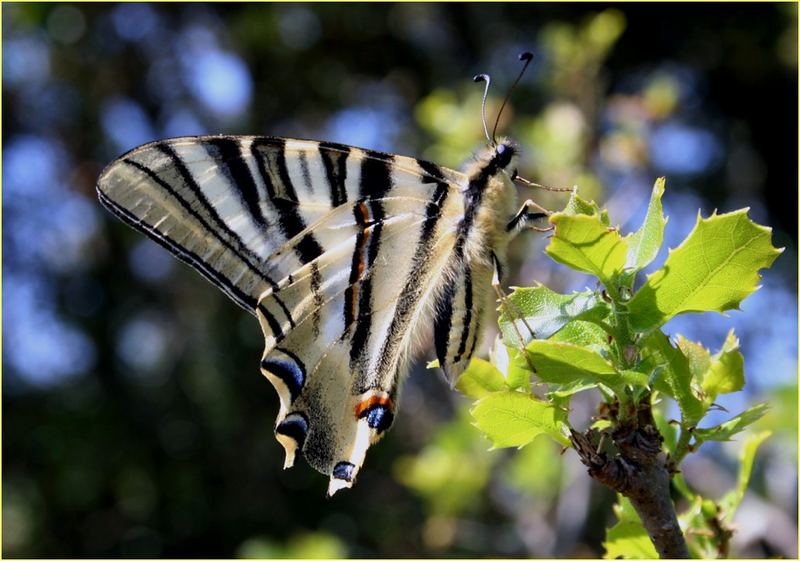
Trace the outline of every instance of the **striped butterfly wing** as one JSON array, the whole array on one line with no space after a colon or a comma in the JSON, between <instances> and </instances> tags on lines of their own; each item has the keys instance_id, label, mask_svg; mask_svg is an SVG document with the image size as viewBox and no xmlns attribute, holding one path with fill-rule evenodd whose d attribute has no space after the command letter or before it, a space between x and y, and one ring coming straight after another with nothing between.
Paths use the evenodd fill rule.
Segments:
<instances>
[{"instance_id":1,"label":"striped butterfly wing","mask_svg":"<svg viewBox=\"0 0 800 561\"><path fill-rule=\"evenodd\" d=\"M312 466L331 477L330 493L351 485L368 449L392 423L399 385L419 325L434 325L438 358L445 369L461 371L471 355L479 335L480 306L474 303L475 274L484 285L492 271L467 266L456 250L463 230L465 178L461 174L426 162L334 144L264 137L220 137L177 138L145 145L121 157L105 170L98 181L99 198L112 212L186 261L259 319L267 342L261 369L277 390L281 401L275 432L286 451L286 466L292 465L298 448Z\"/></svg>"}]
</instances>

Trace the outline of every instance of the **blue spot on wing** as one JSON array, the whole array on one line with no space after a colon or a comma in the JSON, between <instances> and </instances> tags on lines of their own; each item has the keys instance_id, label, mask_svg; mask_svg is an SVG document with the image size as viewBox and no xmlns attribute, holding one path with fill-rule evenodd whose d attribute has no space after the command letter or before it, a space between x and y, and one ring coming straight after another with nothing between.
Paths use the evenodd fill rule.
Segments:
<instances>
[{"instance_id":1,"label":"blue spot on wing","mask_svg":"<svg viewBox=\"0 0 800 561\"><path fill-rule=\"evenodd\" d=\"M305 382L305 372L302 364L297 361L290 359L286 360L269 358L269 359L262 360L261 367L282 380L287 387L290 393L292 402L297 398L301 391Z\"/></svg>"},{"instance_id":2,"label":"blue spot on wing","mask_svg":"<svg viewBox=\"0 0 800 561\"><path fill-rule=\"evenodd\" d=\"M296 441L299 448L301 449L308 432L308 421L304 415L297 412L293 412L286 416L286 417L276 428L276 433L282 434L291 437Z\"/></svg>"},{"instance_id":3,"label":"blue spot on wing","mask_svg":"<svg viewBox=\"0 0 800 561\"><path fill-rule=\"evenodd\" d=\"M390 427L393 421L393 413L389 408L383 405L377 405L372 407L365 412L367 423L371 428L376 429L380 433L384 431Z\"/></svg>"},{"instance_id":4,"label":"blue spot on wing","mask_svg":"<svg viewBox=\"0 0 800 561\"><path fill-rule=\"evenodd\" d=\"M332 475L334 478L343 480L351 483L353 477L353 473L355 469L355 465L349 462L340 462L335 465L332 472Z\"/></svg>"}]
</instances>

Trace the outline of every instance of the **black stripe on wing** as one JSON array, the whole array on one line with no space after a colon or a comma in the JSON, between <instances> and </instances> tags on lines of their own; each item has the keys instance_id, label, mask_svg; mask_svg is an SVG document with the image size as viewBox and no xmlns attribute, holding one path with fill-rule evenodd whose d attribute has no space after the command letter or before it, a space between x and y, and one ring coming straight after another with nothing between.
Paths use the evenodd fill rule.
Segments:
<instances>
[{"instance_id":1,"label":"black stripe on wing","mask_svg":"<svg viewBox=\"0 0 800 561\"><path fill-rule=\"evenodd\" d=\"M254 179L247 164L243 158L240 141L230 137L211 138L204 146L208 154L217 164L219 169L227 178L230 184L231 190L240 200L248 211L250 216L257 225L261 235L267 236L270 224L260 204L260 196Z\"/></svg>"},{"instance_id":2,"label":"black stripe on wing","mask_svg":"<svg viewBox=\"0 0 800 561\"><path fill-rule=\"evenodd\" d=\"M393 157L381 154L382 159L377 159L374 153L368 152L362 162L360 186L360 194L369 208L370 224L363 227L364 234L368 236L367 259L367 268L372 267L379 253L381 242L381 235L385 213L384 205L379 199L385 197L392 188L392 171ZM358 284L358 319L351 340L350 358L351 370L363 371L366 349L371 335L372 321L372 276L368 277ZM351 267L351 279L354 275L352 267L360 265L354 254L353 263ZM356 251L360 250L357 244Z\"/></svg>"},{"instance_id":3,"label":"black stripe on wing","mask_svg":"<svg viewBox=\"0 0 800 561\"><path fill-rule=\"evenodd\" d=\"M191 206L151 169L130 159L125 159L125 163L134 164L146 173L162 187L172 194L192 216L198 219L203 226L227 248L233 252L236 256L246 263L253 273L276 289L278 284L268 277L260 268L260 258L252 252L235 232L227 225L207 198L182 159L169 144L161 143L155 147L169 158L186 186L203 206L204 209L215 223L213 228L193 210L189 210ZM235 241L241 250L235 250L233 246L215 232L222 232L231 239Z\"/></svg>"},{"instance_id":4,"label":"black stripe on wing","mask_svg":"<svg viewBox=\"0 0 800 561\"><path fill-rule=\"evenodd\" d=\"M402 336L426 287L418 281L425 276L429 267L431 251L436 241L433 237L438 223L442 215L442 209L449 193L449 185L445 180L438 166L425 161L418 161L419 166L429 175L423 179L423 183L436 183L436 189L431 199L426 206L426 217L422 223L420 235L413 259L413 264L405 284L406 288L401 294L396 305L394 315L386 336L381 353L380 364L381 369L390 367L397 348L400 344Z\"/></svg>"},{"instance_id":5,"label":"black stripe on wing","mask_svg":"<svg viewBox=\"0 0 800 561\"><path fill-rule=\"evenodd\" d=\"M304 221L297 207L297 195L286 168L285 151L285 140L275 138L254 139L251 146L251 152L256 162L259 173L266 187L270 201L278 213L279 224L286 240L290 240L305 230L307 226ZM306 233L298 243L294 245L294 249L303 264L309 263L324 253L324 250L312 233ZM274 170L270 159L270 155L274 155Z\"/></svg>"},{"instance_id":6,"label":"black stripe on wing","mask_svg":"<svg viewBox=\"0 0 800 561\"><path fill-rule=\"evenodd\" d=\"M263 300L260 300L257 305L259 310L266 320L275 339L276 344L282 342L285 337L285 333L284 333L281 325L274 316L267 308ZM291 316L286 309L286 314L291 321ZM273 298L275 297L273 293Z\"/></svg>"},{"instance_id":7,"label":"black stripe on wing","mask_svg":"<svg viewBox=\"0 0 800 561\"><path fill-rule=\"evenodd\" d=\"M302 151L299 151L297 156L301 170L302 178L308 192L313 194L314 190L312 181L308 162L306 152Z\"/></svg>"},{"instance_id":8,"label":"black stripe on wing","mask_svg":"<svg viewBox=\"0 0 800 561\"><path fill-rule=\"evenodd\" d=\"M177 171L184 186L195 198L200 205L191 203L178 192L175 187L161 177L150 167L133 159L134 155L122 158L120 162L135 169L144 174L182 207L182 209L234 258L246 266L249 274L269 285L274 291L278 291L278 283L265 273L259 257L254 254L216 211L202 191L181 157L168 145L160 143L153 146L156 150L167 156L172 167ZM131 213L115 202L98 187L98 194L102 203L125 222L148 235L161 245L195 268L229 295L238 304L251 313L255 313L255 305L258 294L248 294L239 288L223 273L210 265L177 241L173 240ZM281 299L275 296L275 300L289 320L290 324L294 324L288 309ZM247 170L238 169L233 174L243 182L242 176ZM230 161L242 161L234 158ZM221 140L215 136L214 140Z\"/></svg>"},{"instance_id":9,"label":"black stripe on wing","mask_svg":"<svg viewBox=\"0 0 800 561\"><path fill-rule=\"evenodd\" d=\"M318 146L319 153L326 173L326 178L329 184L331 205L334 209L348 201L346 186L347 174L347 168L346 163L351 151L349 146L325 142L320 142Z\"/></svg>"}]
</instances>

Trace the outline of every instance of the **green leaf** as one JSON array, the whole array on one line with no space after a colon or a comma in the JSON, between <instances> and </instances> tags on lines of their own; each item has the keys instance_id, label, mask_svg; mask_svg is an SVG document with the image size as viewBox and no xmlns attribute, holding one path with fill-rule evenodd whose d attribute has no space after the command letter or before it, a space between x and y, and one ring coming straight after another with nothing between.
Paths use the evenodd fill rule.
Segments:
<instances>
[{"instance_id":1,"label":"green leaf","mask_svg":"<svg viewBox=\"0 0 800 561\"><path fill-rule=\"evenodd\" d=\"M495 337L492 349L490 349L490 360L496 367L504 378L506 389L516 390L520 389L526 392L530 392L530 381L532 374L524 359L520 360L521 352L519 348L506 345L501 337Z\"/></svg>"},{"instance_id":2,"label":"green leaf","mask_svg":"<svg viewBox=\"0 0 800 561\"><path fill-rule=\"evenodd\" d=\"M609 228L598 216L576 215L569 215L562 213L556 213L550 217L550 222L555 225L555 233L545 251L551 258L574 269L594 275L610 290L611 280L623 270L627 257L627 243L615 228Z\"/></svg>"},{"instance_id":3,"label":"green leaf","mask_svg":"<svg viewBox=\"0 0 800 561\"><path fill-rule=\"evenodd\" d=\"M655 181L644 222L639 230L629 235L627 239L628 243L628 250L626 267L637 271L642 269L652 262L658 254L663 242L664 230L667 220L664 216L661 199L665 188L665 178L661 177Z\"/></svg>"},{"instance_id":4,"label":"green leaf","mask_svg":"<svg viewBox=\"0 0 800 561\"><path fill-rule=\"evenodd\" d=\"M720 500L720 507L725 513L723 518L728 522L732 520L737 509L744 497L752 473L752 469L756 452L762 443L771 435L771 431L764 431L749 436L744 442L740 451L740 467L736 489L729 492Z\"/></svg>"},{"instance_id":5,"label":"green leaf","mask_svg":"<svg viewBox=\"0 0 800 561\"><path fill-rule=\"evenodd\" d=\"M476 509L475 496L485 489L490 477L492 465L499 459L498 455L485 453L486 444L470 424L470 415L466 408L458 407L452 420L438 427L425 446L412 455L399 457L394 463L394 475L396 480L413 491L424 501L426 509L434 516L462 516Z\"/></svg>"},{"instance_id":6,"label":"green leaf","mask_svg":"<svg viewBox=\"0 0 800 561\"><path fill-rule=\"evenodd\" d=\"M562 213L573 216L576 215L599 216L601 212L597 204L593 201L587 201L583 199L578 195L576 190L573 190L570 196L570 198Z\"/></svg>"},{"instance_id":7,"label":"green leaf","mask_svg":"<svg viewBox=\"0 0 800 561\"><path fill-rule=\"evenodd\" d=\"M683 425L694 426L704 415L706 408L705 404L697 398L691 386L692 375L687 357L677 348L673 346L666 335L660 331L655 331L646 340L646 346L657 354L663 370L660 375L669 390L667 393L676 400L681 411Z\"/></svg>"},{"instance_id":8,"label":"green leaf","mask_svg":"<svg viewBox=\"0 0 800 561\"><path fill-rule=\"evenodd\" d=\"M577 190L573 190L567 204L562 212L568 215L584 215L597 217L606 226L610 226L610 219L606 209L600 209L596 202L584 200L577 194Z\"/></svg>"},{"instance_id":9,"label":"green leaf","mask_svg":"<svg viewBox=\"0 0 800 561\"><path fill-rule=\"evenodd\" d=\"M490 393L507 389L503 375L494 365L487 361L479 358L473 358L467 368L459 377L456 383L455 388L466 396L476 400L481 398Z\"/></svg>"},{"instance_id":10,"label":"green leaf","mask_svg":"<svg viewBox=\"0 0 800 561\"><path fill-rule=\"evenodd\" d=\"M739 341L731 328L721 350L712 357L710 368L702 379L701 387L709 402L713 402L717 395L739 391L745 386L744 365L744 358L739 349Z\"/></svg>"},{"instance_id":11,"label":"green leaf","mask_svg":"<svg viewBox=\"0 0 800 561\"><path fill-rule=\"evenodd\" d=\"M546 393L546 398L559 406L567 407L572 396L580 392L596 388L597 384L593 381L580 380L564 385L560 385L555 389Z\"/></svg>"},{"instance_id":12,"label":"green leaf","mask_svg":"<svg viewBox=\"0 0 800 561\"><path fill-rule=\"evenodd\" d=\"M710 527L710 523L715 517L716 505L711 501L696 494L690 501L689 508L680 514L678 518L681 528L684 533L690 553L692 558L713 559L718 557L717 545L718 539L714 534L715 529Z\"/></svg>"},{"instance_id":13,"label":"green leaf","mask_svg":"<svg viewBox=\"0 0 800 561\"><path fill-rule=\"evenodd\" d=\"M731 437L744 430L745 428L759 419L764 415L769 407L768 403L760 403L750 408L736 416L716 426L708 428L698 428L694 430L693 434L698 441L729 441Z\"/></svg>"},{"instance_id":14,"label":"green leaf","mask_svg":"<svg viewBox=\"0 0 800 561\"><path fill-rule=\"evenodd\" d=\"M607 530L604 545L605 551L604 558L609 559L621 558L628 559L658 559L658 554L641 522L639 517L629 500L622 495L618 495L618 503L614 505L614 512L618 519L617 523Z\"/></svg>"},{"instance_id":15,"label":"green leaf","mask_svg":"<svg viewBox=\"0 0 800 561\"><path fill-rule=\"evenodd\" d=\"M538 286L530 288L515 288L508 298L509 306L500 306L501 312L499 323L504 340L516 342L519 338L518 333L523 337L523 345L533 339L528 328L532 329L538 339L547 339L569 322L579 319L584 320L600 320L608 314L608 305L604 302L592 291L576 292L568 295L560 294L544 286Z\"/></svg>"},{"instance_id":16,"label":"green leaf","mask_svg":"<svg viewBox=\"0 0 800 561\"><path fill-rule=\"evenodd\" d=\"M548 340L546 341L534 340L526 347L537 370L537 375L542 381L561 385L573 383L588 382L602 383L616 391L624 384L647 385L647 377L637 372L627 371L623 373L617 371L611 363L595 352L575 345Z\"/></svg>"},{"instance_id":17,"label":"green leaf","mask_svg":"<svg viewBox=\"0 0 800 561\"><path fill-rule=\"evenodd\" d=\"M488 436L493 444L493 448L512 447L523 447L540 434L547 434L565 447L570 443L563 430L567 421L567 412L543 401L538 400L527 394L511 391L490 393L477 402L471 411L476 427Z\"/></svg>"},{"instance_id":18,"label":"green leaf","mask_svg":"<svg viewBox=\"0 0 800 561\"><path fill-rule=\"evenodd\" d=\"M656 424L657 429L664 439L663 446L664 450L670 454L674 454L678 437L678 431L677 424L669 420L663 407L654 407L652 410L653 417Z\"/></svg>"},{"instance_id":19,"label":"green leaf","mask_svg":"<svg viewBox=\"0 0 800 561\"><path fill-rule=\"evenodd\" d=\"M770 266L782 250L777 249L771 245L771 229L755 224L746 216L747 208L727 214L713 215L706 220L699 215L695 227L679 247L671 251L663 267L649 276L646 282L628 303L631 325L636 331L647 331L661 325L676 315L689 312L724 311L738 308L741 301L755 290L760 279L759 270Z\"/></svg>"},{"instance_id":20,"label":"green leaf","mask_svg":"<svg viewBox=\"0 0 800 561\"><path fill-rule=\"evenodd\" d=\"M548 383L564 384L587 379L594 380L598 378L616 376L617 372L611 363L598 354L584 348L572 344L553 341L533 340L526 347L536 367L539 378Z\"/></svg>"},{"instance_id":21,"label":"green leaf","mask_svg":"<svg viewBox=\"0 0 800 561\"><path fill-rule=\"evenodd\" d=\"M676 339L679 348L688 360L692 378L698 382L702 383L706 373L711 367L712 361L710 352L703 345L687 339L679 334Z\"/></svg>"},{"instance_id":22,"label":"green leaf","mask_svg":"<svg viewBox=\"0 0 800 561\"><path fill-rule=\"evenodd\" d=\"M649 388L649 381L648 376L635 370L620 370L618 373L621 383L633 386L645 388Z\"/></svg>"},{"instance_id":23,"label":"green leaf","mask_svg":"<svg viewBox=\"0 0 800 561\"><path fill-rule=\"evenodd\" d=\"M603 354L608 353L608 334L599 325L585 321L574 321L565 325L563 328L550 338L551 341L558 341L588 348L598 353Z\"/></svg>"},{"instance_id":24,"label":"green leaf","mask_svg":"<svg viewBox=\"0 0 800 561\"><path fill-rule=\"evenodd\" d=\"M508 367L505 376L507 385L512 389L519 389L530 392L530 382L532 373L525 360L520 349L513 347L506 347L509 360Z\"/></svg>"}]
</instances>

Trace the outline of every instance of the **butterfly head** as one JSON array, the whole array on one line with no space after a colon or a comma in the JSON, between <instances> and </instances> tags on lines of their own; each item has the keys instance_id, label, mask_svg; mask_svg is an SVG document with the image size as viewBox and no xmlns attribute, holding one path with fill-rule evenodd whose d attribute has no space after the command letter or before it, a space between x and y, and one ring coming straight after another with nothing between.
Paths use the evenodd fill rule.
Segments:
<instances>
[{"instance_id":1,"label":"butterfly head","mask_svg":"<svg viewBox=\"0 0 800 561\"><path fill-rule=\"evenodd\" d=\"M491 157L496 169L505 171L511 176L512 181L517 172L516 168L518 157L518 150L516 144L508 139L503 139L491 148L493 152Z\"/></svg>"},{"instance_id":2,"label":"butterfly head","mask_svg":"<svg viewBox=\"0 0 800 561\"><path fill-rule=\"evenodd\" d=\"M497 142L491 142L484 149L477 153L474 163L475 167L467 171L469 175L479 170L491 176L505 172L513 182L517 174L518 159L519 149L517 144L511 140L506 138L499 138Z\"/></svg>"}]
</instances>

